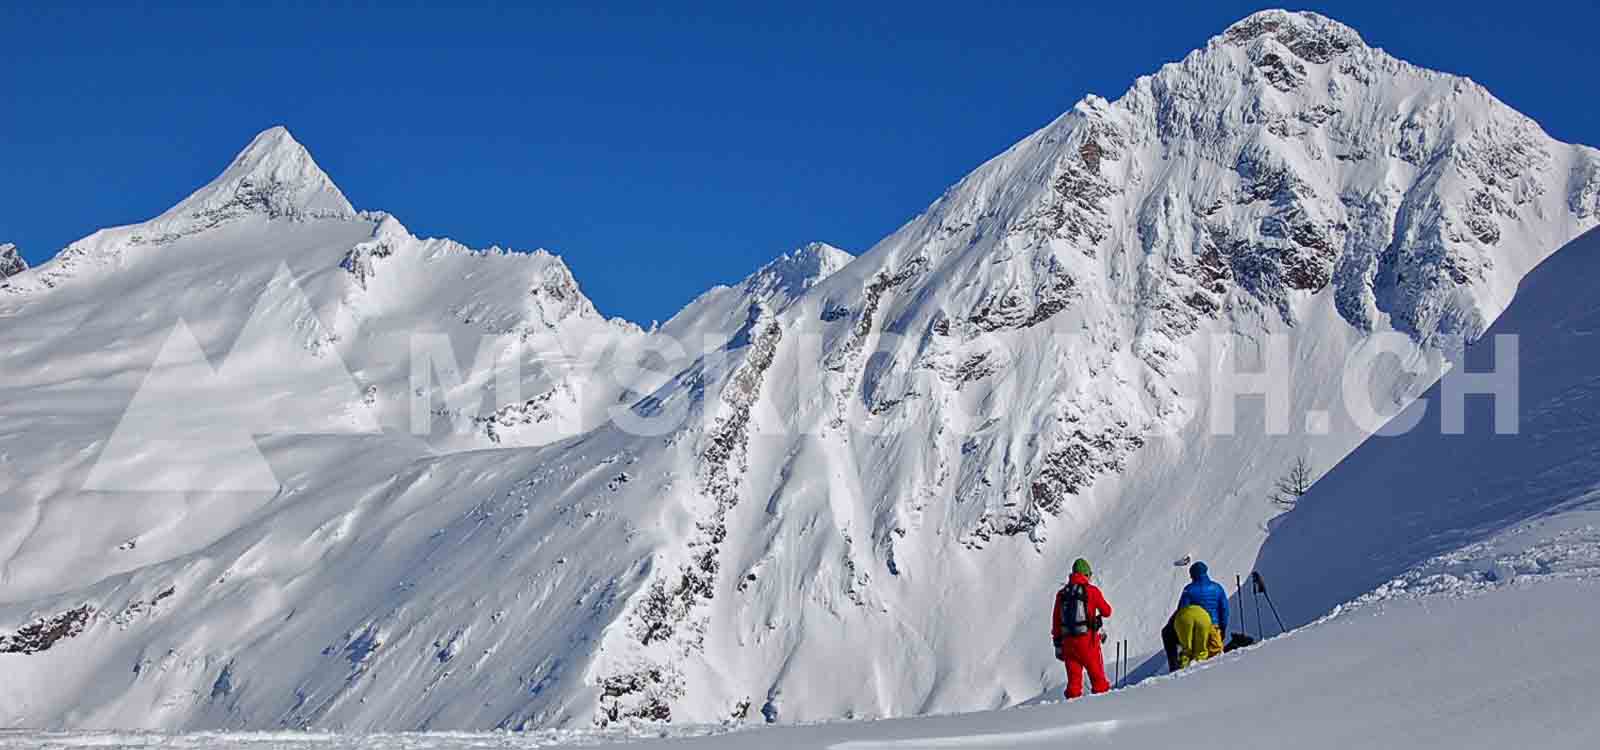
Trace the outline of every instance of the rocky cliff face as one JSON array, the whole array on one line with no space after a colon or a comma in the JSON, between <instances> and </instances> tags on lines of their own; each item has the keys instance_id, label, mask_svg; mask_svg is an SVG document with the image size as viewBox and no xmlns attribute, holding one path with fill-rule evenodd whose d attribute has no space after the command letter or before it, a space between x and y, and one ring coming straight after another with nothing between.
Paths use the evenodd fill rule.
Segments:
<instances>
[{"instance_id":1,"label":"rocky cliff face","mask_svg":"<svg viewBox=\"0 0 1600 750\"><path fill-rule=\"evenodd\" d=\"M0 247L0 283L26 270L28 266L22 257L18 248L13 243L2 243Z\"/></svg>"},{"instance_id":2,"label":"rocky cliff face","mask_svg":"<svg viewBox=\"0 0 1600 750\"><path fill-rule=\"evenodd\" d=\"M1061 118L979 169L817 294L829 309L851 310L858 325L915 336L918 355L876 371L859 396L869 405L929 396L911 382L919 371L942 373L940 388L952 392L992 367L986 342L997 337L1055 360L1024 392L1053 395L1044 414L1002 417L1046 427L1009 487L1024 488L994 530L1012 533L1036 529L1039 511L1053 509L1143 445L1145 432L1192 414L1180 406L1175 365L1196 331L1292 331L1322 314L1318 299L1330 298L1343 322L1357 334L1398 329L1425 345L1453 351L1480 333L1504 305L1520 275L1595 219L1584 212L1587 178L1600 158L1593 149L1559 144L1469 80L1415 68L1365 44L1353 30L1321 16L1271 11L1241 21L1183 60L1139 81L1116 103L1090 96ZM1054 370L1087 367L1127 372L1123 386L1077 390L1058 381ZM1089 340L1071 352L1050 349L1052 331Z\"/></svg>"},{"instance_id":3,"label":"rocky cliff face","mask_svg":"<svg viewBox=\"0 0 1600 750\"><path fill-rule=\"evenodd\" d=\"M1353 30L1315 14L1268 11L1247 18L1112 101L1093 96L965 177L917 218L858 258L818 244L776 260L739 284L710 291L653 333L601 317L558 258L415 238L387 214L356 213L285 132L264 132L219 179L155 221L87 237L0 295L7 380L0 387L0 455L18 499L0 542L7 564L0 642L24 645L1 657L0 722L50 726L441 728L655 721L780 721L944 711L1016 703L1052 691L1059 679L1046 639L1049 600L1072 558L1091 558L1137 656L1152 654L1182 575L1169 561L1203 557L1219 575L1249 570L1275 506L1265 498L1282 467L1303 456L1320 472L1367 436L1338 406L1343 361L1376 334L1398 332L1428 352L1450 352L1485 330L1529 268L1600 218L1600 155L1555 141L1469 80L1419 69L1369 46ZM81 491L178 319L189 321L202 386L170 393L164 411L244 430L280 486L263 497ZM479 409L498 384L479 367L431 392L413 370L415 333L437 334L465 367L483 336L522 342L528 354L518 399ZM1246 403L1237 431L1217 431L1211 389L1271 357L1280 334L1292 377L1286 426ZM1367 384L1392 405L1416 393L1427 377L1386 367ZM126 475L159 474L169 452L112 457ZM305 379L336 355L356 387ZM293 332L289 344L255 343L251 319ZM249 398L225 398L235 381L256 388Z\"/></svg>"}]
</instances>

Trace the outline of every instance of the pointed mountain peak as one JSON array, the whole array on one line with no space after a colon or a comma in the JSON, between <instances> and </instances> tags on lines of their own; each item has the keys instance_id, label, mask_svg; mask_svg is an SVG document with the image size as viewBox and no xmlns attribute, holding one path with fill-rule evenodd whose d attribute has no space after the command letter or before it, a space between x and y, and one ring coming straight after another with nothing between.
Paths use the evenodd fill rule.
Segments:
<instances>
[{"instance_id":1,"label":"pointed mountain peak","mask_svg":"<svg viewBox=\"0 0 1600 750\"><path fill-rule=\"evenodd\" d=\"M749 320L751 307L756 306L772 313L780 312L790 306L810 289L854 260L850 253L826 243L813 242L779 256L733 286L718 286L701 295L659 328L668 335L696 344L700 335L708 335L720 344Z\"/></svg>"},{"instance_id":2,"label":"pointed mountain peak","mask_svg":"<svg viewBox=\"0 0 1600 750\"><path fill-rule=\"evenodd\" d=\"M790 255L817 259L824 264L835 270L854 259L854 255L842 249L824 242L811 242L794 251Z\"/></svg>"},{"instance_id":3,"label":"pointed mountain peak","mask_svg":"<svg viewBox=\"0 0 1600 750\"><path fill-rule=\"evenodd\" d=\"M1314 12L1274 9L1257 12L1233 24L1212 42L1243 46L1268 36L1305 62L1324 63L1345 52L1366 46L1359 34L1348 26Z\"/></svg>"},{"instance_id":4,"label":"pointed mountain peak","mask_svg":"<svg viewBox=\"0 0 1600 750\"><path fill-rule=\"evenodd\" d=\"M796 297L811 286L842 268L854 259L853 254L823 242L812 242L778 257L764 266L741 283L748 291L760 293L781 290L790 298Z\"/></svg>"},{"instance_id":5,"label":"pointed mountain peak","mask_svg":"<svg viewBox=\"0 0 1600 750\"><path fill-rule=\"evenodd\" d=\"M158 218L158 222L180 222L201 229L247 214L304 218L355 216L355 210L337 187L315 162L308 151L282 126L275 126L259 134L235 158L223 173Z\"/></svg>"}]
</instances>

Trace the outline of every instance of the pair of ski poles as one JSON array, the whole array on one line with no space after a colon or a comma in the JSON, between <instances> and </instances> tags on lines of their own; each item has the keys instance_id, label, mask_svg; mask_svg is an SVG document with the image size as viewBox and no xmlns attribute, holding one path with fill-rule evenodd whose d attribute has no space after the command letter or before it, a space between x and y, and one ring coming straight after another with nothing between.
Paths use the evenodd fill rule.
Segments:
<instances>
[{"instance_id":1,"label":"pair of ski poles","mask_svg":"<svg viewBox=\"0 0 1600 750\"><path fill-rule=\"evenodd\" d=\"M1264 640L1266 636L1260 605L1262 599L1265 599L1279 627L1281 633L1286 632L1282 619L1270 597L1264 579L1258 571L1253 571L1250 575L1252 586L1252 593L1256 612L1257 630ZM1242 587L1243 582L1241 577L1236 576L1236 583L1240 611L1244 613L1244 603ZM1248 624L1248 618L1244 621Z\"/></svg>"},{"instance_id":2,"label":"pair of ski poles","mask_svg":"<svg viewBox=\"0 0 1600 750\"><path fill-rule=\"evenodd\" d=\"M1261 600L1265 599L1281 633L1287 631L1267 588L1264 579L1258 571L1253 571L1250 576L1255 607L1258 632L1265 638L1264 625L1260 605ZM1132 657L1128 639L1121 639L1116 642L1116 649L1114 663L1115 689L1119 689L1125 685L1125 681L1130 677L1129 661ZM1236 576L1239 605L1242 612L1244 604L1242 588L1243 584L1242 577Z\"/></svg>"}]
</instances>

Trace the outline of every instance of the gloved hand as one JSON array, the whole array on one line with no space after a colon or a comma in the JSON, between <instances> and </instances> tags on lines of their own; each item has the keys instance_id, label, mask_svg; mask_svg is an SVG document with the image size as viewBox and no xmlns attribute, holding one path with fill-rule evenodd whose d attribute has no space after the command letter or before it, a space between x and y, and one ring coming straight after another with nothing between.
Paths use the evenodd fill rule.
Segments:
<instances>
[{"instance_id":1,"label":"gloved hand","mask_svg":"<svg viewBox=\"0 0 1600 750\"><path fill-rule=\"evenodd\" d=\"M1099 641L1103 644L1107 642L1108 638L1107 634L1103 633L1099 633Z\"/></svg>"}]
</instances>

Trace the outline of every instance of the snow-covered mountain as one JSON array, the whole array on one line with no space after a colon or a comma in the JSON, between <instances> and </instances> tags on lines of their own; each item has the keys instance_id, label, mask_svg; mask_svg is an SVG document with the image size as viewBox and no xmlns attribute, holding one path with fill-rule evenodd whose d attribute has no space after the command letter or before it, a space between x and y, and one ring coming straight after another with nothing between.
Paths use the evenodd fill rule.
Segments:
<instances>
[{"instance_id":1,"label":"snow-covered mountain","mask_svg":"<svg viewBox=\"0 0 1600 750\"><path fill-rule=\"evenodd\" d=\"M0 482L0 630L3 640L0 725L163 728L308 726L360 729L577 726L621 720L780 721L907 714L1010 705L1059 689L1047 635L1049 599L1073 557L1090 557L1116 609L1115 631L1149 656L1182 580L1174 559L1203 556L1219 574L1247 571L1265 538L1273 481L1297 457L1324 471L1367 438L1372 417L1346 410L1345 363L1393 332L1418 345L1408 358L1376 367L1357 389L1393 411L1432 382L1431 355L1461 351L1509 304L1521 276L1600 218L1600 151L1558 143L1471 81L1414 67L1366 45L1354 31L1316 14L1267 11L1245 19L1110 102L1094 96L982 166L859 259L817 244L779 259L740 284L710 291L652 333L598 315L560 259L415 238L389 215L356 211L285 130L264 132L212 183L150 223L99 231L1 289ZM1292 378L1279 403L1223 398L1265 363ZM475 363L483 335L518 343L522 373L511 380ZM465 374L419 382L418 351L434 366L454 352Z\"/></svg>"},{"instance_id":2,"label":"snow-covered mountain","mask_svg":"<svg viewBox=\"0 0 1600 750\"><path fill-rule=\"evenodd\" d=\"M1517 435L1494 435L1487 408L1467 419L1478 422L1458 436L1417 428L1397 437L1374 437L1328 474L1294 511L1279 518L1260 560L1273 585L1270 611L1259 600L1235 613L1243 627L1275 637L1170 677L1148 679L1152 669L1136 670L1133 685L1104 696L1062 704L1048 697L1024 708L888 721L843 721L752 731L713 725L651 728L676 748L765 748L883 750L917 747L1173 746L1220 736L1229 746L1255 748L1438 744L1454 748L1583 747L1600 722L1589 705L1596 662L1592 624L1600 609L1600 390L1593 349L1572 345L1600 324L1600 300L1587 291L1600 266L1600 229L1571 243L1525 278L1514 303L1466 353L1466 366L1480 370L1498 354L1502 335L1519 336L1523 363L1519 387L1521 430ZM0 732L0 748L84 747L307 749L314 748L438 748L586 746L629 737L638 727L545 729L524 734L448 733L356 735L290 732L173 735L120 732L74 733ZM1438 384L1416 402L1435 413L1447 398ZM1273 610L1280 610L1295 632L1279 638Z\"/></svg>"}]
</instances>

